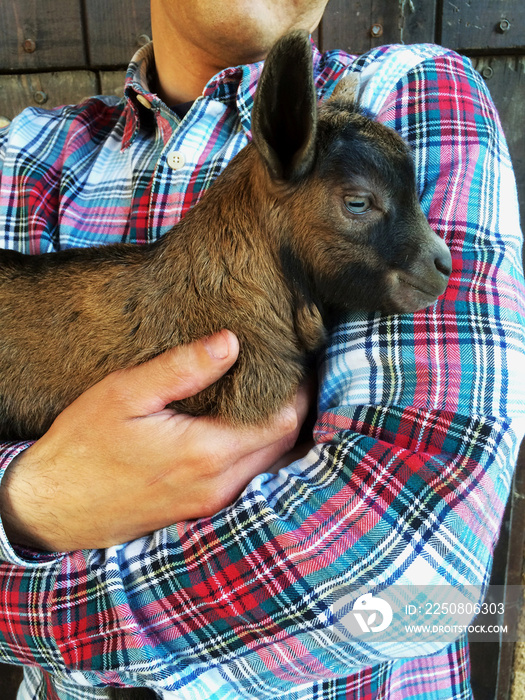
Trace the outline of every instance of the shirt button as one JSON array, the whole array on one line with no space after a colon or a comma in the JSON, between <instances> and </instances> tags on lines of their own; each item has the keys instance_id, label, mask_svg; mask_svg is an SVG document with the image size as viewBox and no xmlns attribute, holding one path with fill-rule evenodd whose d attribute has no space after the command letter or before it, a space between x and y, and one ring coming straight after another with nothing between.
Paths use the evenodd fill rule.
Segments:
<instances>
[{"instance_id":1,"label":"shirt button","mask_svg":"<svg viewBox=\"0 0 525 700\"><path fill-rule=\"evenodd\" d=\"M152 109L152 105L151 104L146 97L140 94L139 93L136 97L137 101L143 106L148 109Z\"/></svg>"},{"instance_id":2,"label":"shirt button","mask_svg":"<svg viewBox=\"0 0 525 700\"><path fill-rule=\"evenodd\" d=\"M167 159L168 164L172 169L176 170L180 169L184 166L186 161L184 156L181 152L177 151L173 151L168 154Z\"/></svg>"}]
</instances>

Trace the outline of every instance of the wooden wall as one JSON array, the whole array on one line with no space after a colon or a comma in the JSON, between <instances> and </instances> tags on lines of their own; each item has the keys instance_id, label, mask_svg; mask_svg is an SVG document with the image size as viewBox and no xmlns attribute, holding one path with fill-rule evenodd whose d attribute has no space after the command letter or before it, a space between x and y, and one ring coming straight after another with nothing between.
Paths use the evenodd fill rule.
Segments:
<instances>
[{"instance_id":1,"label":"wooden wall","mask_svg":"<svg viewBox=\"0 0 525 700\"><path fill-rule=\"evenodd\" d=\"M149 3L141 0L0 0L0 116L10 119L27 105L52 107L67 103L75 103L90 95L122 93L123 70L136 50L150 39Z\"/></svg>"},{"instance_id":2,"label":"wooden wall","mask_svg":"<svg viewBox=\"0 0 525 700\"><path fill-rule=\"evenodd\" d=\"M80 100L92 94L121 94L125 67L136 49L150 39L149 4L144 0L0 0L0 119L11 119L28 104L47 108ZM316 36L321 49L342 48L352 53L360 53L385 43L434 42L468 55L486 82L500 113L516 171L521 208L525 211L525 2L520 0L331 0ZM493 579L497 583L517 584L521 581L525 525L525 454L522 454L512 496L508 507L496 556ZM511 694L514 647L510 644L472 645L475 700L506 700ZM4 700L13 698L10 682L18 682L18 671L0 667L0 697Z\"/></svg>"}]
</instances>

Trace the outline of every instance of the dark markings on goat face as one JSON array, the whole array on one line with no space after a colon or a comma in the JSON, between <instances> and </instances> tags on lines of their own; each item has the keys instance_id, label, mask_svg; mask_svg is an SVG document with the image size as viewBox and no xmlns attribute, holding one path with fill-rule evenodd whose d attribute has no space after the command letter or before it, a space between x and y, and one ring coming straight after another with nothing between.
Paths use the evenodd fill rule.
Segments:
<instances>
[{"instance_id":1,"label":"dark markings on goat face","mask_svg":"<svg viewBox=\"0 0 525 700\"><path fill-rule=\"evenodd\" d=\"M308 180L303 187L303 214L305 230L309 230L311 237L290 235L284 246L294 249L294 269L298 260L303 271L302 280L309 279L309 290L315 284L315 295L326 305L349 311L353 310L380 311L388 313L412 313L433 303L445 290L451 270L451 256L445 244L431 229L418 202L414 168L409 148L397 133L383 125L372 121L352 103L345 103L336 97L321 106L318 119L316 153ZM288 251L286 261L292 259Z\"/></svg>"},{"instance_id":2,"label":"dark markings on goat face","mask_svg":"<svg viewBox=\"0 0 525 700\"><path fill-rule=\"evenodd\" d=\"M452 265L448 249L428 225L417 200L414 170L407 145L396 133L362 114L352 101L351 80L342 81L332 97L319 107L313 80L311 45L305 32L293 32L278 41L268 56L258 87L252 114L253 140L234 159L185 218L156 243L142 246L119 244L28 257L8 250L0 253L0 312L2 319L2 342L0 346L0 433L3 438L37 438L45 432L59 412L108 372L133 366L171 348L229 327L239 337L240 351L236 365L220 380L193 398L170 405L195 415L209 414L235 424L265 421L292 397L304 375L308 357L323 343L325 321L331 314L358 309L391 313L413 313L433 303L444 292Z\"/></svg>"}]
</instances>

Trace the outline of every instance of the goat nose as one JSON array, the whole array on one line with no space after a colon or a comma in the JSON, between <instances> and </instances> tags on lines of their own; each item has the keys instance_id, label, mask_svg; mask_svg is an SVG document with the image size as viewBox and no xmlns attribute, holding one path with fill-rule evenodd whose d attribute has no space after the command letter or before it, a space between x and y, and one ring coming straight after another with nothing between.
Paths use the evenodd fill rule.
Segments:
<instances>
[{"instance_id":1,"label":"goat nose","mask_svg":"<svg viewBox=\"0 0 525 700\"><path fill-rule=\"evenodd\" d=\"M448 249L441 251L435 256L434 262L436 269L446 277L448 278L452 271L452 262L450 253Z\"/></svg>"}]
</instances>

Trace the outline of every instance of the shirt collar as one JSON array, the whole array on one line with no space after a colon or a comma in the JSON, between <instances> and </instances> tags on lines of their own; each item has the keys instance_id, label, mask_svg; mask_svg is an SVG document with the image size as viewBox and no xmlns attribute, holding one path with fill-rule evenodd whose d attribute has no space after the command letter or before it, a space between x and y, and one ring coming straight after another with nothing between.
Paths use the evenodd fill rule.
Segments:
<instances>
[{"instance_id":1,"label":"shirt collar","mask_svg":"<svg viewBox=\"0 0 525 700\"><path fill-rule=\"evenodd\" d=\"M126 73L124 94L127 100L123 141L123 148L129 146L139 128L151 122L152 113L155 118L167 108L163 101L150 89L153 81L154 62L153 43L151 42L137 50L130 63ZM256 85L262 70L263 61L252 64L227 68L219 72L208 82L203 91L203 96L229 105L238 111L243 130L248 133L250 129L250 117Z\"/></svg>"},{"instance_id":2,"label":"shirt collar","mask_svg":"<svg viewBox=\"0 0 525 700\"><path fill-rule=\"evenodd\" d=\"M141 125L151 121L151 114L159 108L160 98L149 89L151 72L154 66L153 44L150 42L138 50L133 57L128 67L125 79L124 94L126 99L124 132L122 142L122 149L127 148L133 140Z\"/></svg>"},{"instance_id":3,"label":"shirt collar","mask_svg":"<svg viewBox=\"0 0 525 700\"><path fill-rule=\"evenodd\" d=\"M125 82L126 112L122 148L129 146L140 127L151 123L152 116L158 120L158 114L170 112L161 99L151 89L154 67L153 43L151 42L139 49L133 57L128 67ZM250 136L251 114L256 87L263 67L263 60L256 63L227 68L219 72L208 82L203 91L203 96L228 104L238 112L241 125L246 134ZM319 98L329 93L339 78L348 68L347 56L341 52L332 51L322 55L312 41L314 77ZM338 54L345 57L338 70Z\"/></svg>"}]
</instances>

